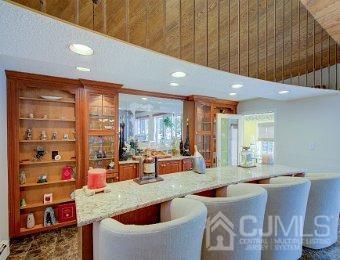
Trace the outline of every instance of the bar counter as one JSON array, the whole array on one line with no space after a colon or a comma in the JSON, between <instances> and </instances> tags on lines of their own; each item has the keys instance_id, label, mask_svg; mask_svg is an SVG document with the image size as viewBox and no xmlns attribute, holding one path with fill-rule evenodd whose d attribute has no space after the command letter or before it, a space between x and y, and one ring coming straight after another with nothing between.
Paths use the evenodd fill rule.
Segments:
<instances>
[{"instance_id":1,"label":"bar counter","mask_svg":"<svg viewBox=\"0 0 340 260\"><path fill-rule=\"evenodd\" d=\"M252 182L278 176L303 174L303 170L281 165L258 165L257 167L248 169L237 167L212 168L207 170L206 174L198 174L192 171L181 172L163 175L164 181L144 185L140 185L131 180L108 184L108 187L111 191L107 193L100 193L93 196L86 196L82 189L75 190L75 197L77 216L77 225L80 227L96 222L108 217L114 217L132 211L167 201L177 197L182 197L189 194L193 194L202 192L241 182Z\"/></svg>"}]
</instances>

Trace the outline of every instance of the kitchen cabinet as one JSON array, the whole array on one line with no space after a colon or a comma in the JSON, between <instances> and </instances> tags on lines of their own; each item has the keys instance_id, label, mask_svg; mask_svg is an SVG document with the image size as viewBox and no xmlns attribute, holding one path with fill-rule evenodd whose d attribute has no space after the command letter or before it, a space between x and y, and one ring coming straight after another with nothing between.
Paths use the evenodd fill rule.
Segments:
<instances>
[{"instance_id":1,"label":"kitchen cabinet","mask_svg":"<svg viewBox=\"0 0 340 260\"><path fill-rule=\"evenodd\" d=\"M192 160L192 158L185 158L187 159L183 159L182 162L182 171L187 171L192 170L193 165Z\"/></svg>"},{"instance_id":2,"label":"kitchen cabinet","mask_svg":"<svg viewBox=\"0 0 340 260\"><path fill-rule=\"evenodd\" d=\"M183 110L183 128L186 129L188 123L189 127L190 153L194 153L194 145L197 145L198 151L201 153L205 160L207 167L216 167L216 116L218 113L229 114L236 114L238 102L222 100L210 97L200 96L189 96L184 103ZM185 130L183 132L184 141L187 134Z\"/></svg>"},{"instance_id":3,"label":"kitchen cabinet","mask_svg":"<svg viewBox=\"0 0 340 260\"><path fill-rule=\"evenodd\" d=\"M182 170L182 160L169 160L167 161L162 161L158 163L158 172L160 175L165 174L173 173L177 172L181 172Z\"/></svg>"},{"instance_id":4,"label":"kitchen cabinet","mask_svg":"<svg viewBox=\"0 0 340 260\"><path fill-rule=\"evenodd\" d=\"M119 165L119 181L123 181L137 178L139 174L139 164L135 163L125 163Z\"/></svg>"},{"instance_id":5,"label":"kitchen cabinet","mask_svg":"<svg viewBox=\"0 0 340 260\"><path fill-rule=\"evenodd\" d=\"M85 171L90 168L102 168L107 169L107 182L111 182L118 181L118 135L119 131L118 126L118 90L121 85L114 84L104 85L100 82L85 80L81 80L84 87L85 106L84 107L84 127L83 125L84 139ZM84 177L84 183L87 183L87 173Z\"/></svg>"}]
</instances>

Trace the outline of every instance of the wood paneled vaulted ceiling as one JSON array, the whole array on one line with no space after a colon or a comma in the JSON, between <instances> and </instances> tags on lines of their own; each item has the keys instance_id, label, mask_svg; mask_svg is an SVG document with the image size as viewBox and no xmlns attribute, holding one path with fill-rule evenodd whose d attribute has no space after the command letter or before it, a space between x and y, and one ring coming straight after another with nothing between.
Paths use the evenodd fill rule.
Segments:
<instances>
[{"instance_id":1,"label":"wood paneled vaulted ceiling","mask_svg":"<svg viewBox=\"0 0 340 260\"><path fill-rule=\"evenodd\" d=\"M300 0L308 10L319 23L330 35L339 45L340 41L340 0Z\"/></svg>"},{"instance_id":2,"label":"wood paneled vaulted ceiling","mask_svg":"<svg viewBox=\"0 0 340 260\"><path fill-rule=\"evenodd\" d=\"M337 66L332 66L340 61L340 50L338 45L313 17L299 0L97 0L95 4L90 0L14 0L16 2L48 14L128 42L185 60L206 66L242 75L273 81L289 83L305 86L338 89L340 84L337 75ZM318 70L323 68L323 74Z\"/></svg>"}]
</instances>

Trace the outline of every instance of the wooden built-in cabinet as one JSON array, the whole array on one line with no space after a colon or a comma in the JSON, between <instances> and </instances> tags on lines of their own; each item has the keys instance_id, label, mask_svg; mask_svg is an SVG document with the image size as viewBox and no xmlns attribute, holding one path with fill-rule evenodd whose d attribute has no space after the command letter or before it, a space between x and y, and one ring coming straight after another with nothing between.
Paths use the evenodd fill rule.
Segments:
<instances>
[{"instance_id":1,"label":"wooden built-in cabinet","mask_svg":"<svg viewBox=\"0 0 340 260\"><path fill-rule=\"evenodd\" d=\"M6 71L7 80L8 140L9 220L10 237L16 237L76 224L76 220L59 222L52 226L44 227L44 212L47 207L51 207L55 210L61 204L73 202L72 193L76 188L80 188L87 183L87 172L90 167L99 167L107 169L107 182L120 181L137 178L139 174L139 163L119 163L118 158L119 137L118 98L120 93L152 95L153 93L124 89L120 89L123 85L79 79L69 79L10 71ZM215 114L222 111L230 113L236 113L236 102L224 102L213 99L194 96L184 101L184 119L189 118L191 150L196 142L209 167L214 165L214 149ZM158 173L163 174L192 170L192 158L183 158L176 160L161 160L158 164ZM29 213L33 213L35 220L35 227L26 229L26 221ZM66 180L62 180L62 173L64 168L73 169L73 176ZM53 194L53 201L44 205L44 194ZM186 97L154 93L155 96L184 99ZM45 154L39 159L34 159L39 149L45 150ZM47 182L37 183L41 175L47 176ZM20 182L20 177L24 172L26 182ZM26 205L20 206L21 199L25 199ZM56 151L62 158L55 159ZM52 96L60 98L49 98L45 96ZM31 135L28 139L27 134Z\"/></svg>"},{"instance_id":2,"label":"wooden built-in cabinet","mask_svg":"<svg viewBox=\"0 0 340 260\"><path fill-rule=\"evenodd\" d=\"M119 165L119 181L123 181L127 180L136 179L139 175L139 163L123 163Z\"/></svg>"},{"instance_id":3,"label":"wooden built-in cabinet","mask_svg":"<svg viewBox=\"0 0 340 260\"><path fill-rule=\"evenodd\" d=\"M236 114L237 110L237 102L217 99L209 97L199 96L190 96L184 103L183 112L183 132L184 140L186 137L186 124L189 123L189 138L191 147L189 148L193 154L195 144L205 160L207 167L216 167L216 113Z\"/></svg>"},{"instance_id":4,"label":"wooden built-in cabinet","mask_svg":"<svg viewBox=\"0 0 340 260\"><path fill-rule=\"evenodd\" d=\"M160 175L165 174L173 173L177 172L181 172L182 170L182 160L167 160L165 161L159 161L158 164L158 172Z\"/></svg>"},{"instance_id":5,"label":"wooden built-in cabinet","mask_svg":"<svg viewBox=\"0 0 340 260\"><path fill-rule=\"evenodd\" d=\"M182 160L182 171L188 171L192 170L193 167L192 158L186 158Z\"/></svg>"},{"instance_id":6,"label":"wooden built-in cabinet","mask_svg":"<svg viewBox=\"0 0 340 260\"><path fill-rule=\"evenodd\" d=\"M81 173L82 169L81 160L81 119L79 106L81 97L79 81L20 73L7 71L8 117L8 138L9 202L9 229L11 237L15 237L75 224L77 220L58 222L52 226L44 227L44 212L47 207L51 207L55 210L58 205L66 203L73 202L71 194L76 188L81 186ZM26 227L27 217L31 212L34 216L35 224L31 229ZM66 166L74 172L66 179L62 180L62 173ZM44 204L44 194L52 194L52 201ZM48 182L37 182L41 176L45 176ZM54 99L48 96L59 97Z\"/></svg>"},{"instance_id":7,"label":"wooden built-in cabinet","mask_svg":"<svg viewBox=\"0 0 340 260\"><path fill-rule=\"evenodd\" d=\"M83 122L84 136L84 153L86 158L84 162L85 170L91 168L103 168L107 169L107 182L119 181L118 172L119 169L118 164L119 131L118 106L119 106L118 99L118 91L121 87L121 85L85 80L81 80L84 87L84 113L85 113ZM84 178L84 183L87 183L86 179L87 175L85 174Z\"/></svg>"}]
</instances>

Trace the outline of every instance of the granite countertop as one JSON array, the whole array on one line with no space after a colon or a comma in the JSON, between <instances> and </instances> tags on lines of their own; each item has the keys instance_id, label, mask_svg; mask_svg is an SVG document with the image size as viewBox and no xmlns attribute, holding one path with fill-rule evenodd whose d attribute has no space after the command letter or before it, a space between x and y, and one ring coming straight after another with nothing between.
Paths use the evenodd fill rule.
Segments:
<instances>
[{"instance_id":1,"label":"granite countertop","mask_svg":"<svg viewBox=\"0 0 340 260\"><path fill-rule=\"evenodd\" d=\"M77 216L77 222L78 226L83 226L107 218L148 206L168 201L174 198L196 193L225 186L231 184L241 182L245 182L283 175L287 175L299 173L303 173L303 170L280 165L259 165L258 167L247 169L232 166L223 168L208 168L206 174L201 175L191 171L182 172L163 175L164 181L144 185L140 185L131 180L108 184L111 192L107 193L100 193L93 196L86 196L83 190L79 189L75 191L75 197Z\"/></svg>"},{"instance_id":2,"label":"granite countertop","mask_svg":"<svg viewBox=\"0 0 340 260\"><path fill-rule=\"evenodd\" d=\"M128 160L124 161L119 161L119 164L128 164L135 163L139 163L139 161L137 160Z\"/></svg>"},{"instance_id":3,"label":"granite countertop","mask_svg":"<svg viewBox=\"0 0 340 260\"><path fill-rule=\"evenodd\" d=\"M189 158L192 158L192 156L171 156L173 157L165 158L161 158L157 160L160 161L168 161L177 160L181 160Z\"/></svg>"}]
</instances>

